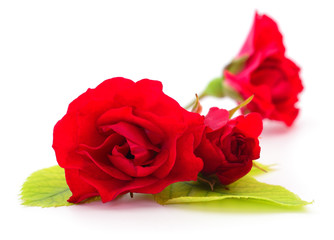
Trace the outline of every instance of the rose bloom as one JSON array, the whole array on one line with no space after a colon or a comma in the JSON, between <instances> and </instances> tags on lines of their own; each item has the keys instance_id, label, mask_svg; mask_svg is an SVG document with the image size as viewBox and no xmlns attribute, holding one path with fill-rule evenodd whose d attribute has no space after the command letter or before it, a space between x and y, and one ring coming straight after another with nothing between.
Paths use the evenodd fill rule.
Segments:
<instances>
[{"instance_id":1,"label":"rose bloom","mask_svg":"<svg viewBox=\"0 0 334 240\"><path fill-rule=\"evenodd\" d=\"M222 184L227 185L239 179L248 173L251 169L253 165L252 161L260 157L260 149L258 137L262 131L262 117L257 113L251 113L247 115L242 115L232 119L229 119L229 111L215 107L210 109L209 113L205 117L205 124L206 128L201 143L195 151L195 154L203 159L204 165L203 170L200 172L205 176L216 175Z\"/></svg>"},{"instance_id":2,"label":"rose bloom","mask_svg":"<svg viewBox=\"0 0 334 240\"><path fill-rule=\"evenodd\" d=\"M200 142L204 128L203 117L198 114L189 112L184 109L174 100L162 92L162 86L160 82L146 79L136 82L123 78L114 78L105 81L94 89L89 89L70 104L67 113L54 127L54 134L53 145L59 165L65 169L65 177L72 194L68 201L74 203L80 202L90 197L100 195L103 202L111 201L118 195L131 192L138 193L158 193L171 183L182 181L196 180L199 172L203 166L202 160L194 155L194 149Z\"/></svg>"},{"instance_id":3,"label":"rose bloom","mask_svg":"<svg viewBox=\"0 0 334 240\"><path fill-rule=\"evenodd\" d=\"M279 30L277 25L272 19L265 15L260 15L256 13L253 25L244 45L236 58L247 57L247 61L240 71L232 72L225 70L224 74L227 84L233 88L240 94L242 98L246 99L254 94L254 99L247 107L248 111L261 113L262 117L284 122L287 126L291 126L298 115L299 110L295 106L298 100L298 95L303 89L302 83L299 76L300 68L293 62L285 57L285 48L283 44L282 35Z\"/></svg>"}]
</instances>

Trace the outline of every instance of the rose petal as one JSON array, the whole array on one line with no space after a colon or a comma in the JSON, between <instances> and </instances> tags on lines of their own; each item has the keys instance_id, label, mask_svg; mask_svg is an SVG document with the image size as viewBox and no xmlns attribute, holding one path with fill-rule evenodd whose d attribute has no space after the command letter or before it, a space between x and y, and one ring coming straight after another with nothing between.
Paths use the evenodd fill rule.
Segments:
<instances>
[{"instance_id":1,"label":"rose petal","mask_svg":"<svg viewBox=\"0 0 334 240\"><path fill-rule=\"evenodd\" d=\"M90 160L98 167L104 172L114 178L121 180L130 180L134 179L130 176L119 170L113 166L109 163L104 162L106 161L100 161L103 160L95 157L92 157L90 153L86 151L82 151L79 153L85 156ZM106 159L106 155L102 157ZM100 160L95 160L95 159L99 159Z\"/></svg>"},{"instance_id":2,"label":"rose petal","mask_svg":"<svg viewBox=\"0 0 334 240\"><path fill-rule=\"evenodd\" d=\"M103 143L99 146L95 147L88 146L84 144L80 144L78 149L76 152L85 157L85 160L80 159L79 163L81 164L87 159L93 163L99 168L107 174L115 178L123 180L131 180L132 178L115 168L111 165L107 156L112 150L116 145L120 145L124 142L124 138L118 134L114 133L107 137ZM79 169L87 169L83 167ZM93 171L93 167L91 170Z\"/></svg>"},{"instance_id":3,"label":"rose petal","mask_svg":"<svg viewBox=\"0 0 334 240\"><path fill-rule=\"evenodd\" d=\"M125 122L120 122L112 125L104 126L109 128L133 142L147 149L153 150L157 152L161 151L160 150L160 149L152 144L147 137L144 130L133 125Z\"/></svg>"},{"instance_id":4,"label":"rose petal","mask_svg":"<svg viewBox=\"0 0 334 240\"><path fill-rule=\"evenodd\" d=\"M126 182L111 178L109 179L101 179L93 177L89 174L83 173L82 176L85 180L87 182L93 186L97 189L101 197L102 202L106 202L110 201L114 199L118 196L129 192L140 192L136 189L139 189L147 186L148 188L153 184L159 180L157 179L152 177L136 178L132 181L128 181Z\"/></svg>"},{"instance_id":5,"label":"rose petal","mask_svg":"<svg viewBox=\"0 0 334 240\"><path fill-rule=\"evenodd\" d=\"M97 151L104 155L107 153L111 152L115 145L123 145L121 144L125 143L125 138L122 136L116 133L113 133L107 137L100 145L96 146L89 146L86 144L79 144L79 149L85 149L89 151Z\"/></svg>"},{"instance_id":6,"label":"rose petal","mask_svg":"<svg viewBox=\"0 0 334 240\"><path fill-rule=\"evenodd\" d=\"M234 182L244 176L251 170L252 166L253 166L252 161L248 161L242 164L240 163L228 163L228 165L224 166L220 166L222 167L218 170L217 175L219 179L222 184L227 185L233 182Z\"/></svg>"},{"instance_id":7,"label":"rose petal","mask_svg":"<svg viewBox=\"0 0 334 240\"><path fill-rule=\"evenodd\" d=\"M61 148L64 152L73 150L78 142L92 146L95 146L103 142L105 136L101 136L97 130L96 125L96 120L101 114L114 106L115 102L113 99L116 92L120 90L125 90L135 83L133 81L123 78L115 78L104 81L94 89L89 89L75 100L70 103L66 114L56 125L54 129L54 138L53 147L57 148L56 152L59 152Z\"/></svg>"},{"instance_id":8,"label":"rose petal","mask_svg":"<svg viewBox=\"0 0 334 240\"><path fill-rule=\"evenodd\" d=\"M137 189L137 192L146 193L157 193L161 191L166 187L171 184L175 182L186 181L193 181L197 180L197 176L199 171L203 168L203 163L202 159L195 156L193 149L194 142L194 138L192 134L187 134L183 136L178 140L177 148L177 152L175 164L173 168L165 178L160 179L155 183L151 184L150 186L144 187ZM183 147L187 145L189 147Z\"/></svg>"},{"instance_id":9,"label":"rose petal","mask_svg":"<svg viewBox=\"0 0 334 240\"><path fill-rule=\"evenodd\" d=\"M145 111L140 111L138 110L134 112L136 115L141 117L142 118L149 119L151 123L152 123L164 131L163 132L162 137L165 138L169 138L169 136L173 136L181 134L187 127L186 122L185 124L184 118L180 118L180 115L183 116L183 114L179 112L175 112L174 115L166 115L168 116L162 115L158 115L153 112Z\"/></svg>"},{"instance_id":10,"label":"rose petal","mask_svg":"<svg viewBox=\"0 0 334 240\"><path fill-rule=\"evenodd\" d=\"M135 177L143 177L147 176L151 174L157 169L166 161L167 157L167 151L164 151L157 155L154 160L152 165L143 167L144 166L135 166L133 160L128 159L125 157L115 149L114 148L112 155L108 155L108 157L110 161L115 167L116 168L130 176Z\"/></svg>"},{"instance_id":11,"label":"rose petal","mask_svg":"<svg viewBox=\"0 0 334 240\"><path fill-rule=\"evenodd\" d=\"M225 159L225 157L221 150L209 140L204 136L202 141L200 145L196 148L195 152L196 156L205 156L205 158L203 158L204 164L204 166L201 172L205 174L208 174L215 173L217 169L222 163L223 159Z\"/></svg>"},{"instance_id":12,"label":"rose petal","mask_svg":"<svg viewBox=\"0 0 334 240\"><path fill-rule=\"evenodd\" d=\"M229 118L229 113L228 111L224 109L220 109L216 107L211 107L207 115L205 116L204 125L210 128L214 131L221 128L228 122Z\"/></svg>"},{"instance_id":13,"label":"rose petal","mask_svg":"<svg viewBox=\"0 0 334 240\"><path fill-rule=\"evenodd\" d=\"M240 117L236 119L237 123L235 127L237 128L239 132L248 137L257 138L259 137L263 129L263 127L262 118L260 114L256 113L250 113L243 117L244 116L240 116Z\"/></svg>"},{"instance_id":14,"label":"rose petal","mask_svg":"<svg viewBox=\"0 0 334 240\"><path fill-rule=\"evenodd\" d=\"M152 123L149 118L147 119L139 117L133 114L133 108L129 106L125 106L127 107L123 107L110 109L104 113L98 118L97 122L97 126L104 132L103 130L105 125L110 125L115 124L119 122L124 122L131 123L144 129L150 131L154 132L156 134L162 134L162 130L156 125L152 124Z\"/></svg>"},{"instance_id":15,"label":"rose petal","mask_svg":"<svg viewBox=\"0 0 334 240\"><path fill-rule=\"evenodd\" d=\"M163 146L162 147L166 152L168 148L168 154L165 161L163 165L153 173L154 176L160 179L162 179L166 177L174 166L176 159L176 139L170 139L169 142L165 142Z\"/></svg>"},{"instance_id":16,"label":"rose petal","mask_svg":"<svg viewBox=\"0 0 334 240\"><path fill-rule=\"evenodd\" d=\"M137 144L132 142L133 141L128 140L128 144L130 148L131 153L134 157L133 161L136 166L142 165L146 165L151 164L154 159L154 157L156 154L157 153L151 150L148 150Z\"/></svg>"},{"instance_id":17,"label":"rose petal","mask_svg":"<svg viewBox=\"0 0 334 240\"><path fill-rule=\"evenodd\" d=\"M77 169L65 169L65 175L67 183L72 193L72 195L69 199L68 201L72 203L78 203L88 198L99 195L98 191L91 185L80 179L79 170Z\"/></svg>"},{"instance_id":18,"label":"rose petal","mask_svg":"<svg viewBox=\"0 0 334 240\"><path fill-rule=\"evenodd\" d=\"M266 49L270 49L274 48L278 50L279 53L285 53L285 48L282 39L282 35L279 30L277 25L272 19L265 15L259 15L257 12L254 18L254 22L246 40L238 55L239 56L246 55L252 55L256 51L263 48Z\"/></svg>"}]
</instances>

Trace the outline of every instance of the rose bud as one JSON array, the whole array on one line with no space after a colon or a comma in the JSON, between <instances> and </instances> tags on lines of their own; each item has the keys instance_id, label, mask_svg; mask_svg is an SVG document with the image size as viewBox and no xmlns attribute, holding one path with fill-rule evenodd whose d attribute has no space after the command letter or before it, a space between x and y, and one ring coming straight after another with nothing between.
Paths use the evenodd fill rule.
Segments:
<instances>
[{"instance_id":1,"label":"rose bud","mask_svg":"<svg viewBox=\"0 0 334 240\"><path fill-rule=\"evenodd\" d=\"M201 143L195 151L195 155L203 159L204 165L203 169L201 172L204 177L213 175L217 176L222 184L227 185L239 179L248 173L251 169L253 165L252 161L260 157L260 148L258 138L262 131L262 117L257 113L251 113L247 115L242 115L232 119L229 119L229 111L215 107L210 109L209 113L205 117L205 131Z\"/></svg>"},{"instance_id":2,"label":"rose bud","mask_svg":"<svg viewBox=\"0 0 334 240\"><path fill-rule=\"evenodd\" d=\"M74 203L78 203L90 197L100 195L103 202L111 201L120 194L131 193L158 193L171 183L182 181L196 180L198 174L203 166L202 160L194 155L194 148L198 146L204 129L203 116L186 111L174 100L162 92L162 86L160 82L146 79L136 82L123 78L113 78L103 82L94 89L89 89L70 104L67 113L54 127L53 147L55 151L58 163L65 171L66 180L72 194L68 201Z\"/></svg>"},{"instance_id":3,"label":"rose bud","mask_svg":"<svg viewBox=\"0 0 334 240\"><path fill-rule=\"evenodd\" d=\"M265 15L260 15L256 13L253 25L249 34L244 44L236 58L224 70L225 84L232 88L240 95L242 99L236 99L238 102L248 98L249 96L254 95L254 99L244 110L244 112L258 112L265 118L284 122L287 126L291 126L298 115L299 110L295 105L298 101L298 95L303 89L302 83L299 75L300 69L294 62L285 57L285 48L283 44L282 35L279 30L277 25L272 19Z\"/></svg>"}]
</instances>

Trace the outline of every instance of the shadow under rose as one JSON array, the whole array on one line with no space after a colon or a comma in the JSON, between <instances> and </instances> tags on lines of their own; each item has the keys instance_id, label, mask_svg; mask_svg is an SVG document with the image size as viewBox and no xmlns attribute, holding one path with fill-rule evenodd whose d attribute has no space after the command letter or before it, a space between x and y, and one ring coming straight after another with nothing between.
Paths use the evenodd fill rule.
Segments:
<instances>
[{"instance_id":1,"label":"shadow under rose","mask_svg":"<svg viewBox=\"0 0 334 240\"><path fill-rule=\"evenodd\" d=\"M125 194L125 195L118 196L117 198L112 201L106 203L102 203L100 200L87 203L78 204L75 206L80 207L87 208L91 209L104 211L107 210L115 210L113 211L122 210L136 209L147 208L153 208L157 206L159 207L159 205L153 201L153 196L149 194L134 194L133 198L131 198L129 194Z\"/></svg>"},{"instance_id":2,"label":"shadow under rose","mask_svg":"<svg viewBox=\"0 0 334 240\"><path fill-rule=\"evenodd\" d=\"M263 121L263 130L261 136L269 137L271 136L275 136L273 137L280 135L287 134L290 132L292 132L298 128L297 124L290 127L288 127L283 124L279 122L271 121L266 119L264 120Z\"/></svg>"}]
</instances>

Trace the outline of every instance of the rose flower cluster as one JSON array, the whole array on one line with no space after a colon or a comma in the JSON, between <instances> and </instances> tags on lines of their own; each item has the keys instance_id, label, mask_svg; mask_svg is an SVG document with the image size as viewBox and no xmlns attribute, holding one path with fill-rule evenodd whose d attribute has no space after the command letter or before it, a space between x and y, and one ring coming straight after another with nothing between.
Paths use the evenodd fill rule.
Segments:
<instances>
[{"instance_id":1,"label":"rose flower cluster","mask_svg":"<svg viewBox=\"0 0 334 240\"><path fill-rule=\"evenodd\" d=\"M135 82L128 79L119 77L106 80L94 89L89 89L70 104L64 117L55 125L53 147L55 151L58 163L65 171L66 181L72 193L69 202L77 203L94 196L101 196L102 202L108 202L123 194L130 193L139 193L156 194L172 183L183 181L193 181L214 176L219 180L220 184L227 185L241 178L251 170L254 161L260 157L260 147L258 138L262 131L262 119L267 118L281 121L290 126L299 112L294 105L297 101L297 95L302 89L298 67L283 55L285 50L276 24L269 17L256 14L253 27L242 49L236 59L247 56L237 71L224 70L225 82L245 100L254 94L254 99L246 108L247 114L231 118L229 110L212 107L205 116L197 112L191 112L180 106L178 102L163 93L162 82L146 79Z\"/></svg>"},{"instance_id":2,"label":"rose flower cluster","mask_svg":"<svg viewBox=\"0 0 334 240\"><path fill-rule=\"evenodd\" d=\"M121 194L130 193L158 193L173 182L196 180L199 173L203 170L204 174L217 174L223 184L228 184L238 179L250 171L252 164L252 160L259 158L260 149L258 137L262 130L262 120L259 114L253 113L233 119L229 119L228 111L213 107L205 118L197 113L190 112L181 107L177 102L162 92L162 86L160 82L146 79L136 82L123 78L114 78L105 81L94 89L90 89L71 103L66 114L56 125L54 129L54 147L59 165L65 169L66 180L73 195L68 201L76 203L93 196L100 195L103 202L109 201Z\"/></svg>"}]
</instances>

